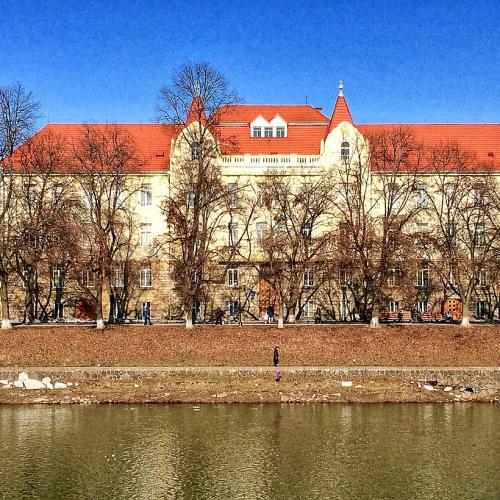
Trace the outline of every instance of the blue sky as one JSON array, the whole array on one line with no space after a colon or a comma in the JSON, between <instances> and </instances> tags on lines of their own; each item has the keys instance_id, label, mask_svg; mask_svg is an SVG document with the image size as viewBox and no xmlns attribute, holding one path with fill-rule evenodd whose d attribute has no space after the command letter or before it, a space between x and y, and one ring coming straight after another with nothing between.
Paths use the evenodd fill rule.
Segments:
<instances>
[{"instance_id":1,"label":"blue sky","mask_svg":"<svg viewBox=\"0 0 500 500\"><path fill-rule=\"evenodd\" d=\"M167 83L173 71L183 62L206 60L223 72L247 103L299 104L307 102L321 107L329 116L336 96L338 79L344 81L344 89L355 123L500 122L500 0L454 0L292 1L221 1L31 0L0 0L1 17L0 86L19 81L42 103L41 125L46 122L147 122L155 119L155 104L159 88Z\"/></svg>"}]
</instances>

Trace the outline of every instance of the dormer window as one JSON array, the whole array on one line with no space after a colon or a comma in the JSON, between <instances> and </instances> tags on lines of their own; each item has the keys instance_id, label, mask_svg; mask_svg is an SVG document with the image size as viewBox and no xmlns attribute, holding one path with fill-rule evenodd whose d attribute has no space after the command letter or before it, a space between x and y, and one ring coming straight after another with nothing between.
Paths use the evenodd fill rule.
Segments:
<instances>
[{"instance_id":1,"label":"dormer window","mask_svg":"<svg viewBox=\"0 0 500 500\"><path fill-rule=\"evenodd\" d=\"M348 160L350 157L350 146L349 142L342 142L341 147L341 159L344 160Z\"/></svg>"},{"instance_id":2,"label":"dormer window","mask_svg":"<svg viewBox=\"0 0 500 500\"><path fill-rule=\"evenodd\" d=\"M259 138L263 137L268 138L282 138L287 137L287 124L279 114L277 114L269 121L261 115L257 116L254 120L250 122L250 127L251 137L255 138Z\"/></svg>"}]
</instances>

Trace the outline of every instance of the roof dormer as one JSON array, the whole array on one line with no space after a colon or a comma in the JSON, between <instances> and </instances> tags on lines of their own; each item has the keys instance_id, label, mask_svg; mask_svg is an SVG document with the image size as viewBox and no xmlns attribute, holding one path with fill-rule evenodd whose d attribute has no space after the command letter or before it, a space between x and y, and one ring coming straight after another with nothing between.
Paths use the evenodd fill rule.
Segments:
<instances>
[{"instance_id":1,"label":"roof dormer","mask_svg":"<svg viewBox=\"0 0 500 500\"><path fill-rule=\"evenodd\" d=\"M260 115L250 123L250 133L252 138L282 138L287 137L287 122L278 114L273 117L273 120L268 121L261 115Z\"/></svg>"}]
</instances>

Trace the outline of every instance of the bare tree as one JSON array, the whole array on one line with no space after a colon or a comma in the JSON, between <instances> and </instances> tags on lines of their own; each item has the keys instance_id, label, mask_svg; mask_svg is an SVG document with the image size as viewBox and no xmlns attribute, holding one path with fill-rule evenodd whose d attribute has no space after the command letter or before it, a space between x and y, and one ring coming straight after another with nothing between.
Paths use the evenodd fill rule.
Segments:
<instances>
[{"instance_id":1,"label":"bare tree","mask_svg":"<svg viewBox=\"0 0 500 500\"><path fill-rule=\"evenodd\" d=\"M19 168L15 185L16 204L12 223L15 229L13 236L14 266L17 273L24 286L26 300L24 310L25 321L47 321L49 317L62 318L64 279L68 271L77 259L80 251L78 243L78 215L81 204L75 197L72 180L65 173L68 166L67 144L50 132L30 139L19 149L17 161Z\"/></svg>"},{"instance_id":2,"label":"bare tree","mask_svg":"<svg viewBox=\"0 0 500 500\"><path fill-rule=\"evenodd\" d=\"M11 271L12 253L13 248L11 238L12 205L14 185L13 166L13 154L15 149L26 140L35 128L39 106L30 92L26 92L21 84L0 88L0 232L0 297L2 313L2 329L11 328L8 291L9 275Z\"/></svg>"},{"instance_id":3,"label":"bare tree","mask_svg":"<svg viewBox=\"0 0 500 500\"><path fill-rule=\"evenodd\" d=\"M140 162L136 155L133 139L116 126L88 126L83 128L81 135L74 148L74 167L77 181L83 195L84 209L84 221L82 228L89 252L88 261L95 276L95 292L94 297L96 306L97 328L104 329L103 304L103 295L106 284L110 295L112 294L112 273L114 268L121 263L116 261L124 243L132 240L124 235L129 227L128 223L130 215L130 198L139 188L134 176L138 171Z\"/></svg>"},{"instance_id":4,"label":"bare tree","mask_svg":"<svg viewBox=\"0 0 500 500\"><path fill-rule=\"evenodd\" d=\"M334 200L340 222L339 231L340 252L346 265L340 264L340 270L345 277L343 286L349 289L360 316L365 319L371 310L371 326L378 326L380 309L387 298L387 283L392 274L398 273L405 256L405 250L412 246L411 225L423 207L415 201L418 188L418 174L423 162L424 153L423 148L415 139L411 131L403 127L398 127L378 133L369 134L365 139L358 135L349 154L344 154L338 167L339 176Z\"/></svg>"},{"instance_id":5,"label":"bare tree","mask_svg":"<svg viewBox=\"0 0 500 500\"><path fill-rule=\"evenodd\" d=\"M321 285L330 275L332 256L332 233L331 229L332 199L334 180L330 172L323 172L318 176L305 171L299 175L291 176L285 172L270 171L259 185L262 199L267 209L270 226L268 233L262 239L263 263L258 267L260 278L269 284L276 293L279 302L278 319L278 326L283 327L283 307L288 322L293 323L301 316L304 305L310 301Z\"/></svg>"},{"instance_id":6,"label":"bare tree","mask_svg":"<svg viewBox=\"0 0 500 500\"><path fill-rule=\"evenodd\" d=\"M434 272L440 279L444 286L445 293L450 292L461 299L462 306L462 326L469 326L471 301L479 285L486 287L488 270L494 268L498 252L499 227L498 222L497 185L488 172L478 172L474 156L463 150L456 144L442 144L429 151L429 160L433 171L432 186L433 192L429 199L432 225L427 244L424 248L426 257Z\"/></svg>"},{"instance_id":7,"label":"bare tree","mask_svg":"<svg viewBox=\"0 0 500 500\"><path fill-rule=\"evenodd\" d=\"M220 161L221 151L234 148L234 141L221 135L218 126L221 116L231 104L240 101L235 92L231 90L225 77L206 63L182 66L173 76L170 85L161 90L159 105L160 121L171 127L177 127L179 134L171 155L171 179L169 197L163 201L163 209L167 222L167 232L156 241L155 254L167 257L185 320L186 328L193 328L193 311L210 284L223 282L227 267L246 231L242 232L222 250L217 242L226 232L231 219L238 211L238 206L230 207L229 201L234 194L223 180Z\"/></svg>"}]
</instances>

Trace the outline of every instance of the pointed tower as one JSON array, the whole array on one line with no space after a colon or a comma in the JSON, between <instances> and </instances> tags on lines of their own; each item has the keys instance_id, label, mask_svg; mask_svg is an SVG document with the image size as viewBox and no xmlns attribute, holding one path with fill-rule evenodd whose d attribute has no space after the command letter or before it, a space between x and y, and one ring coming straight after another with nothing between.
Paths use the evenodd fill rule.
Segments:
<instances>
[{"instance_id":1,"label":"pointed tower","mask_svg":"<svg viewBox=\"0 0 500 500\"><path fill-rule=\"evenodd\" d=\"M335 105L329 125L326 135L327 137L333 129L341 122L346 121L353 124L352 117L345 98L343 94L343 84L341 80L338 85L339 91L338 96Z\"/></svg>"},{"instance_id":2,"label":"pointed tower","mask_svg":"<svg viewBox=\"0 0 500 500\"><path fill-rule=\"evenodd\" d=\"M201 121L201 124L204 125L206 124L206 116L202 99L201 99L200 95L195 95L191 103L190 109L187 116L186 123L186 127L192 123Z\"/></svg>"}]
</instances>

